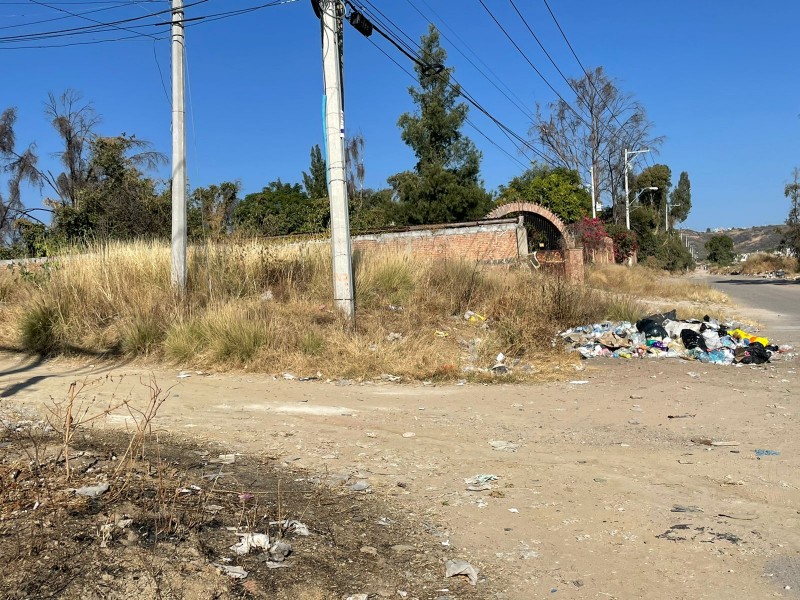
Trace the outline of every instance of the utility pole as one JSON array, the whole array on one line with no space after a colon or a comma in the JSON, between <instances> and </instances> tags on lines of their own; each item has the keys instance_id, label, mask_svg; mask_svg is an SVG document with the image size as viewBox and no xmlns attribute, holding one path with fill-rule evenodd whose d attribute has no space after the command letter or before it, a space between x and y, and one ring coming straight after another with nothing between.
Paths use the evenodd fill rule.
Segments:
<instances>
[{"instance_id":1,"label":"utility pole","mask_svg":"<svg viewBox=\"0 0 800 600\"><path fill-rule=\"evenodd\" d=\"M172 0L172 23L171 27L172 39L172 187L171 192L172 214L172 262L171 279L173 287L181 293L185 291L187 274L186 180L185 104L184 81L184 23L183 0Z\"/></svg>"},{"instance_id":2,"label":"utility pole","mask_svg":"<svg viewBox=\"0 0 800 600\"><path fill-rule=\"evenodd\" d=\"M595 186L594 165L591 165L590 168L591 190L592 214L592 218L595 219L597 215L596 214L596 205Z\"/></svg>"},{"instance_id":3,"label":"utility pole","mask_svg":"<svg viewBox=\"0 0 800 600\"><path fill-rule=\"evenodd\" d=\"M354 317L354 297L348 203L345 170L344 135L344 120L339 42L341 38L344 7L340 0L321 0L322 7L322 48L325 103L325 134L327 154L328 186L330 205L334 303L352 321Z\"/></svg>"},{"instance_id":4,"label":"utility pole","mask_svg":"<svg viewBox=\"0 0 800 600\"><path fill-rule=\"evenodd\" d=\"M630 212L629 189L629 182L628 178L629 166L629 156L633 156L639 154L649 152L649 149L645 149L633 151L626 149L624 151L624 164L625 186L625 197L626 219L626 229L630 231Z\"/></svg>"}]
</instances>

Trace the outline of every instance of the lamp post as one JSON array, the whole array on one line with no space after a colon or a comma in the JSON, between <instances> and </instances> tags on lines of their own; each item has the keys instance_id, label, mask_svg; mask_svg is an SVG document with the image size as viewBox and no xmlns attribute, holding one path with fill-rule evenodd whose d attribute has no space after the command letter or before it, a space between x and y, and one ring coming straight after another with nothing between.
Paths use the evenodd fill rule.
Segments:
<instances>
[{"instance_id":1,"label":"lamp post","mask_svg":"<svg viewBox=\"0 0 800 600\"><path fill-rule=\"evenodd\" d=\"M651 152L646 147L645 149L632 151L627 149L624 150L624 162L625 184L625 194L626 216L626 228L630 231L629 186L628 178L629 164L629 157L642 153Z\"/></svg>"},{"instance_id":2,"label":"lamp post","mask_svg":"<svg viewBox=\"0 0 800 600\"><path fill-rule=\"evenodd\" d=\"M628 203L626 194L626 221L627 229L630 230L630 204L635 204L639 199L642 193L649 191L656 191L660 188L653 186L642 189L635 193L635 197L633 203Z\"/></svg>"}]
</instances>

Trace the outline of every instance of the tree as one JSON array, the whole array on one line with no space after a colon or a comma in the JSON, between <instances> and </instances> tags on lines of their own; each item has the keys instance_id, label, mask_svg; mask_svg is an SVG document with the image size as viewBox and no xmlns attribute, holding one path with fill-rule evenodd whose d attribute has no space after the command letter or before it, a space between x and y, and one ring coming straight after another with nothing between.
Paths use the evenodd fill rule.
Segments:
<instances>
[{"instance_id":1,"label":"tree","mask_svg":"<svg viewBox=\"0 0 800 600\"><path fill-rule=\"evenodd\" d=\"M705 248L708 252L708 260L717 264L725 266L729 265L733 262L734 256L734 245L733 241L729 236L723 235L713 235L705 244Z\"/></svg>"},{"instance_id":2,"label":"tree","mask_svg":"<svg viewBox=\"0 0 800 600\"><path fill-rule=\"evenodd\" d=\"M322 231L329 226L329 208L327 198L309 198L299 184L284 183L279 180L270 183L259 192L247 195L236 207L233 216L235 226L246 233L270 236L278 236L296 233L310 233Z\"/></svg>"},{"instance_id":3,"label":"tree","mask_svg":"<svg viewBox=\"0 0 800 600\"><path fill-rule=\"evenodd\" d=\"M602 66L585 73L583 78L569 80L577 98L571 103L560 99L547 105L547 115L543 114L542 107L537 104L536 119L529 134L544 146L545 153L554 163L587 176L593 166L595 175L595 186L599 198L605 192L611 198L615 223L625 216L620 208L624 202L624 150L645 147L656 150L663 141L663 137L655 137L651 134L652 124L647 118L644 107L629 94L622 92L617 85L604 71Z\"/></svg>"},{"instance_id":4,"label":"tree","mask_svg":"<svg viewBox=\"0 0 800 600\"><path fill-rule=\"evenodd\" d=\"M315 199L323 198L327 198L328 194L327 181L327 171L326 162L322 155L319 145L314 145L311 150L311 154L309 172L302 172L303 184L307 197Z\"/></svg>"},{"instance_id":5,"label":"tree","mask_svg":"<svg viewBox=\"0 0 800 600\"><path fill-rule=\"evenodd\" d=\"M86 165L86 179L74 205L69 202L54 203L54 229L68 240L77 241L114 239L123 240L139 238L169 238L171 224L169 199L163 194L157 194L154 180L145 176L138 166L142 164L152 168L167 161L165 156L150 149L150 143L130 135L123 134L112 137L94 137L90 143L89 156Z\"/></svg>"},{"instance_id":6,"label":"tree","mask_svg":"<svg viewBox=\"0 0 800 600\"><path fill-rule=\"evenodd\" d=\"M676 187L672 192L670 196L670 216L672 223L682 222L686 220L692 207L691 196L691 187L689 177L687 172L683 171L680 175L678 183Z\"/></svg>"},{"instance_id":7,"label":"tree","mask_svg":"<svg viewBox=\"0 0 800 600\"><path fill-rule=\"evenodd\" d=\"M43 177L57 195L60 203L77 207L79 194L87 187L89 175L88 171L89 161L88 156L92 141L96 136L95 130L101 119L96 113L91 103L83 103L82 95L75 90L67 89L58 98L51 92L45 105L45 113L51 120L51 124L58 134L63 144L63 150L57 154L65 170L56 176L52 172L42 173Z\"/></svg>"},{"instance_id":8,"label":"tree","mask_svg":"<svg viewBox=\"0 0 800 600\"><path fill-rule=\"evenodd\" d=\"M800 169L796 168L793 171L793 181L785 186L784 192L786 197L790 200L790 210L786 222L787 227L784 232L783 243L792 253L795 257L800 258Z\"/></svg>"},{"instance_id":9,"label":"tree","mask_svg":"<svg viewBox=\"0 0 800 600\"><path fill-rule=\"evenodd\" d=\"M639 199L640 205L650 207L656 215L653 229L658 232L664 223L663 215L667 209L666 205L671 186L671 170L667 165L656 164L643 170L633 178L633 185L630 189L631 197L629 201L633 202L636 198L636 193L642 190L646 190L640 194ZM648 190L646 189L654 186L658 190Z\"/></svg>"},{"instance_id":10,"label":"tree","mask_svg":"<svg viewBox=\"0 0 800 600\"><path fill-rule=\"evenodd\" d=\"M201 187L195 189L189 198L187 216L189 234L194 239L207 239L218 240L228 233L233 224L233 214L238 200L238 195L241 186L239 182L224 182L219 185L211 185L207 188Z\"/></svg>"},{"instance_id":11,"label":"tree","mask_svg":"<svg viewBox=\"0 0 800 600\"><path fill-rule=\"evenodd\" d=\"M443 68L447 57L446 51L440 46L440 34L434 26L430 24L428 34L421 37L420 62L415 67L420 87L410 87L409 92L418 110L414 113L403 113L398 121L403 141L414 151L417 161L413 171L406 171L392 176L388 180L398 198L404 221L413 224L440 223L480 218L486 215L490 206L490 199L479 179L481 154L461 130L467 117L468 109L467 104L457 101L461 93L459 85L451 83L453 68Z\"/></svg>"},{"instance_id":12,"label":"tree","mask_svg":"<svg viewBox=\"0 0 800 600\"><path fill-rule=\"evenodd\" d=\"M16 139L14 129L17 116L16 108L9 108L0 113L0 173L8 173L8 195L5 199L0 191L0 244L7 245L13 244L18 236L15 224L17 219L22 216L28 216L21 198L21 185L26 181L35 185L41 183L41 174L37 167L38 158L34 151L33 143L19 154L16 149Z\"/></svg>"},{"instance_id":13,"label":"tree","mask_svg":"<svg viewBox=\"0 0 800 600\"><path fill-rule=\"evenodd\" d=\"M567 223L573 223L591 213L591 195L582 184L578 173L562 167L552 168L545 165L534 165L519 176L511 180L507 187L501 185L499 191L498 204L517 201L532 202L546 207Z\"/></svg>"},{"instance_id":14,"label":"tree","mask_svg":"<svg viewBox=\"0 0 800 600\"><path fill-rule=\"evenodd\" d=\"M348 195L351 203L357 198L359 203L363 203L363 196L365 175L364 154L364 149L365 143L363 134L360 132L346 139L345 146L345 154L347 186Z\"/></svg>"}]
</instances>

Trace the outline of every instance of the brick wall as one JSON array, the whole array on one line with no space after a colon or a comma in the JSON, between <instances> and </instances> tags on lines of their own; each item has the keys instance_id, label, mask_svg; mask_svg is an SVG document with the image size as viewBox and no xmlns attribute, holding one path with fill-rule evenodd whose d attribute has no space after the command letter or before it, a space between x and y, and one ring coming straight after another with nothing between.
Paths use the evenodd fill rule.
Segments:
<instances>
[{"instance_id":1,"label":"brick wall","mask_svg":"<svg viewBox=\"0 0 800 600\"><path fill-rule=\"evenodd\" d=\"M527 254L527 236L524 228L518 224L517 220L511 219L423 228L412 228L406 231L356 236L352 237L352 248L354 252L367 252L372 249L376 249L403 252L417 256L432 258L462 259L470 261L491 262L511 262Z\"/></svg>"}]
</instances>

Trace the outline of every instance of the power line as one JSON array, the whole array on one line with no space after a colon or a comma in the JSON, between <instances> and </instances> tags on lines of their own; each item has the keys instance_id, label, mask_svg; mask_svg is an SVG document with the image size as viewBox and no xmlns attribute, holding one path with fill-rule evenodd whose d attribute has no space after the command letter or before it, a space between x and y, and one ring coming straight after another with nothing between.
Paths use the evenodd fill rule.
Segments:
<instances>
[{"instance_id":1,"label":"power line","mask_svg":"<svg viewBox=\"0 0 800 600\"><path fill-rule=\"evenodd\" d=\"M547 0L542 0L556 26L569 49L590 84L600 99L602 96L596 86L589 74L588 70L578 56L574 48ZM607 103L604 103L606 108L620 127L621 130L623 126L616 115L609 109ZM652 162L652 157L646 156L645 161L649 158Z\"/></svg>"},{"instance_id":2,"label":"power line","mask_svg":"<svg viewBox=\"0 0 800 600\"><path fill-rule=\"evenodd\" d=\"M526 117L533 119L533 115L517 102L493 80L479 67L439 28L442 37L458 52L491 84L511 103ZM426 20L431 23L434 22L426 15L410 0L405 1ZM499 77L487 67L488 70L500 81ZM507 90L509 86L505 86Z\"/></svg>"},{"instance_id":3,"label":"power line","mask_svg":"<svg viewBox=\"0 0 800 600\"><path fill-rule=\"evenodd\" d=\"M524 169L528 168L527 166L483 132L475 123L468 118L465 118L466 122L476 131L488 141L500 150ZM418 78L410 71L403 66L393 57L371 39L367 38L370 43L383 54L414 81L419 83ZM522 149L514 144L517 149L520 153L524 154Z\"/></svg>"},{"instance_id":4,"label":"power line","mask_svg":"<svg viewBox=\"0 0 800 600\"><path fill-rule=\"evenodd\" d=\"M455 85L448 80L445 80L446 85L463 97L466 101L492 121L507 137L509 136L537 155L543 160L552 166L556 166L549 157L535 147L527 140L518 134L492 114L469 93L458 81L454 76L450 75L448 78L455 82ZM422 69L429 69L432 65L427 65L418 54L410 56L407 52L402 52L405 54ZM373 28L397 47L399 43L391 38L386 32L381 32L380 27L373 24ZM355 8L356 10L368 13L363 6L357 6L354 0L347 0L351 7ZM395 29L399 29L395 24ZM407 37L406 33L402 33ZM417 48L421 50L418 45Z\"/></svg>"}]
</instances>

